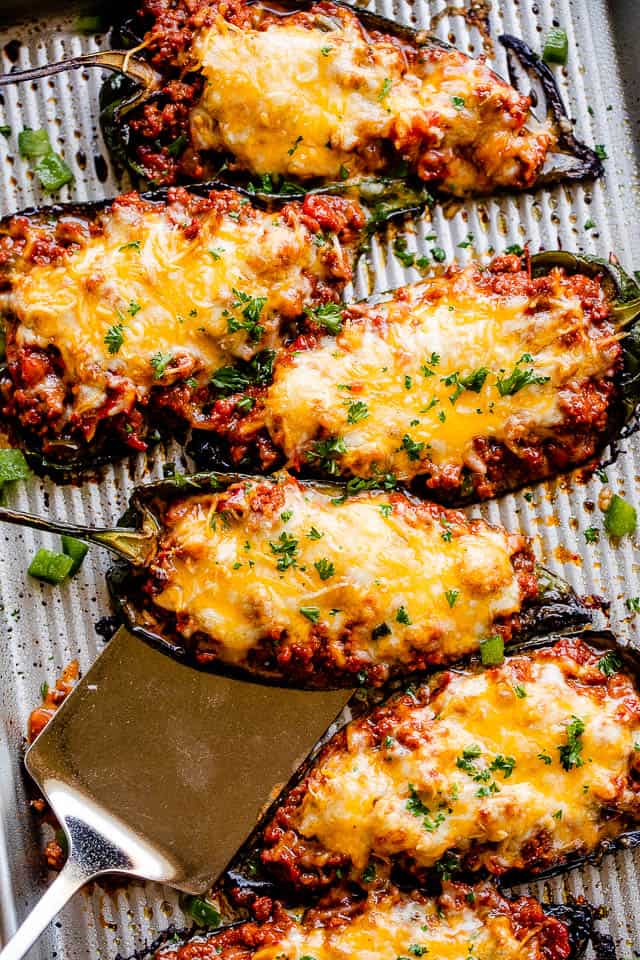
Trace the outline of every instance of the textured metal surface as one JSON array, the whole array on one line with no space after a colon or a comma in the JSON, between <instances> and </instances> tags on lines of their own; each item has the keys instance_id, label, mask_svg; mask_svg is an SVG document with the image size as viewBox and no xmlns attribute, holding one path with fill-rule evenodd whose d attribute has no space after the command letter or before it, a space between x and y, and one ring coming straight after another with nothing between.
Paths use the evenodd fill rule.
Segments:
<instances>
[{"instance_id":1,"label":"textured metal surface","mask_svg":"<svg viewBox=\"0 0 640 960\"><path fill-rule=\"evenodd\" d=\"M492 37L507 31L521 36L538 50L546 30L556 22L568 31L570 55L566 68L555 68L580 136L588 142L604 144L608 154L606 180L594 186L561 187L537 194L468 204L454 213L434 212L432 222L420 221L408 244L426 252L436 243L464 262L470 253L456 246L471 230L479 254L529 239L532 249L566 247L604 255L615 249L626 267L640 267L640 213L637 148L640 112L637 46L640 24L638 0L494 0L490 16ZM38 895L43 883L36 837L26 805L18 755L29 710L38 700L41 681L52 681L61 666L76 656L85 670L102 647L93 623L109 610L103 579L108 558L93 548L79 576L64 589L41 586L25 577L26 564L38 545L54 546L54 537L2 528L0 534L0 923L8 929ZM585 486L569 478L554 484L533 487L531 500L512 495L481 509L489 518L533 535L551 567L566 577L579 591L606 595L611 602L611 623L624 640L636 640L640 617L625 608L625 597L640 595L638 538L627 539L614 549L602 532L599 544L585 544L584 528L603 526L597 498L607 484L595 477ZM47 125L53 142L74 168L76 183L61 194L83 200L112 195L120 186L111 173L102 181L94 158L105 155L97 130L96 110L99 74L66 76L5 91L0 121L13 127L8 141L0 137L0 214L43 200L15 146L18 129ZM109 892L98 887L77 898L40 949L40 956L80 960L129 953L172 921L183 922L175 894L159 887L141 884ZM637 877L640 855L627 852L546 884L536 892L562 898L567 892L607 906L600 929L615 939L621 959L640 947L640 890ZM34 480L12 494L11 505L22 510L47 511L78 521L105 523L116 518L134 479L128 465L107 470L103 484L60 489ZM0 33L0 69L12 68L5 43L19 39L17 66L25 67L94 48L95 40L71 35L68 21L54 18L10 27ZM636 499L640 461L640 438L624 441L616 464L607 468L608 485L628 499ZM445 2L378 0L377 10L426 27ZM383 243L374 250L375 286L382 290L418 276L412 271L404 271ZM435 32L472 52L480 51L483 38L458 15L440 19ZM368 271L361 266L355 292L367 293ZM495 63L500 73L507 68L501 48L495 50ZM170 455L159 451L151 471L155 474ZM590 219L596 227L583 230Z\"/></svg>"}]
</instances>

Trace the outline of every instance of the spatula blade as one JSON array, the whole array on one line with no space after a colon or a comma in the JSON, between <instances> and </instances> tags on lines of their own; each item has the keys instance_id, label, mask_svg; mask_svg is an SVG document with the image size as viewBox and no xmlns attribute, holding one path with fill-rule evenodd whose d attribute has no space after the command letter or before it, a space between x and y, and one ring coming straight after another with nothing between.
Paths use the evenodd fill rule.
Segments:
<instances>
[{"instance_id":1,"label":"spatula blade","mask_svg":"<svg viewBox=\"0 0 640 960\"><path fill-rule=\"evenodd\" d=\"M121 628L27 753L25 763L75 844L85 835L104 838L96 857L96 865L112 860L114 870L164 882L190 893L202 893L218 878L253 827L277 788L284 785L349 700L350 691L315 692L279 688L200 672L175 661Z\"/></svg>"}]
</instances>

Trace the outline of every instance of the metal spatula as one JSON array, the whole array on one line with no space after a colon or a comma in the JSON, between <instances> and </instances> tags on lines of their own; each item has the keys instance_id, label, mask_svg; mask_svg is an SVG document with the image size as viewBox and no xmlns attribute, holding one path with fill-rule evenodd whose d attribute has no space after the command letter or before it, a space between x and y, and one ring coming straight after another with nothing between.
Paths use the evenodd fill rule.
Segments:
<instances>
[{"instance_id":1,"label":"metal spatula","mask_svg":"<svg viewBox=\"0 0 640 960\"><path fill-rule=\"evenodd\" d=\"M346 704L351 693L302 691L251 683L205 673L180 664L121 629L25 755L27 768L48 800L67 836L70 855L62 871L0 955L0 960L20 960L67 901L84 883L105 873L119 873L164 882L192 894L205 892L223 871L274 794L274 788L283 786Z\"/></svg>"}]
</instances>

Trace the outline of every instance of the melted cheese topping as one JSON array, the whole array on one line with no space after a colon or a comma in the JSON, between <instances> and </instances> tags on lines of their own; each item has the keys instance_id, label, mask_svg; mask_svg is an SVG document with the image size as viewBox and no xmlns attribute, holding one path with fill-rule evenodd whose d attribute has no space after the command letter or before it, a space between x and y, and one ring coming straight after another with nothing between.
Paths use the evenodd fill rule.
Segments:
<instances>
[{"instance_id":1,"label":"melted cheese topping","mask_svg":"<svg viewBox=\"0 0 640 960\"><path fill-rule=\"evenodd\" d=\"M539 939L535 936L523 942L515 937L510 917L478 910L469 904L445 910L437 901L413 899L410 895L398 895L373 902L347 923L335 928L320 926L312 929L301 924L293 927L288 934L274 943L257 949L252 955L253 960L300 960L310 956L317 960L349 960L356 957L360 960L390 960L417 955L413 947L425 947L424 955L441 960L466 960L470 955L476 960L504 960L540 957Z\"/></svg>"},{"instance_id":2,"label":"melted cheese topping","mask_svg":"<svg viewBox=\"0 0 640 960\"><path fill-rule=\"evenodd\" d=\"M620 820L610 813L634 803L634 793L627 785L640 723L620 719L621 699L570 683L558 664L533 657L531 678L520 680L515 659L494 670L458 676L427 706L417 708L399 725L389 746L372 748L361 725L354 723L348 732L348 749L331 755L312 772L312 782L299 811L299 831L303 836L316 838L325 848L348 855L356 868L364 869L372 853L383 859L404 854L423 867L431 867L449 851L478 853L477 866L486 865L494 872L525 866L524 845L543 837L542 855L553 862L574 851L592 851L602 839L620 832ZM585 724L577 764L565 770L559 748L569 743L568 726L576 716ZM413 749L402 742L402 731L418 730L419 742Z\"/></svg>"},{"instance_id":3,"label":"melted cheese topping","mask_svg":"<svg viewBox=\"0 0 640 960\"><path fill-rule=\"evenodd\" d=\"M181 633L201 631L218 642L220 658L239 662L266 637L312 649L312 636L320 631L326 651L339 667L345 660L344 646L364 663L408 662L413 652L428 655L431 660L456 657L477 648L481 638L491 631L493 620L521 609L520 587L511 562L512 554L523 546L522 539L480 522L473 529L461 521L450 532L423 508L398 495L366 494L335 504L330 495L288 479L279 485L285 500L274 514L249 507L241 516L216 514L218 496L198 496L186 501L162 540L171 552L168 584L154 600L159 607L179 615ZM247 493L249 504L266 490L262 483Z\"/></svg>"},{"instance_id":4,"label":"melted cheese topping","mask_svg":"<svg viewBox=\"0 0 640 960\"><path fill-rule=\"evenodd\" d=\"M159 378L163 384L191 376L208 375L235 357L246 359L275 340L279 317L297 315L313 295L311 276L322 278L326 273L320 249L311 242L309 232L301 225L288 226L274 214L257 212L255 218L234 219L233 215L212 212L199 217L200 228L193 240L186 237L177 212L162 208L142 212L134 206L116 206L102 218L104 232L87 240L82 247L59 262L17 270L12 277L11 309L18 323L17 346L32 344L59 349L69 380L77 385L76 412L100 406L107 387L123 379L133 381L137 395L144 395ZM265 334L255 343L246 331L229 332L230 317L245 322L240 294L265 299L258 318ZM109 331L121 327L121 346L109 352ZM164 359L165 371L150 361L159 355Z\"/></svg>"},{"instance_id":5,"label":"melted cheese topping","mask_svg":"<svg viewBox=\"0 0 640 960\"><path fill-rule=\"evenodd\" d=\"M567 295L558 276L555 294L538 304L523 295L497 295L482 289L474 278L474 268L467 268L450 277L406 287L402 297L365 310L364 316L347 322L338 338L324 337L316 348L298 352L277 365L265 405L266 428L291 462L314 461L314 442L327 435L342 438L344 453L333 456L340 473L366 476L389 472L406 481L429 470L430 466L460 465L484 472L484 465L474 452L474 440L479 437L494 438L511 447L523 438L542 437L567 418L560 405L563 388L591 377L601 378L610 370L618 348L590 326L577 297ZM537 379L510 393L505 390L523 376ZM482 386L468 378L486 373Z\"/></svg>"},{"instance_id":6,"label":"melted cheese topping","mask_svg":"<svg viewBox=\"0 0 640 960\"><path fill-rule=\"evenodd\" d=\"M519 182L522 166L541 161L550 142L549 132L530 134L521 130L522 120L508 113L520 98L482 63L452 51L408 65L406 54L389 40L368 41L356 18L343 15L335 29L311 28L295 22L280 21L261 30L239 28L218 17L213 27L201 30L189 52L190 64L200 68L206 80L203 95L191 118L192 139L196 148L229 151L246 170L290 176L341 179L384 166L384 157L364 148L387 139L409 158L420 147L441 150L447 164L447 189L457 193L489 189L490 185Z\"/></svg>"}]
</instances>

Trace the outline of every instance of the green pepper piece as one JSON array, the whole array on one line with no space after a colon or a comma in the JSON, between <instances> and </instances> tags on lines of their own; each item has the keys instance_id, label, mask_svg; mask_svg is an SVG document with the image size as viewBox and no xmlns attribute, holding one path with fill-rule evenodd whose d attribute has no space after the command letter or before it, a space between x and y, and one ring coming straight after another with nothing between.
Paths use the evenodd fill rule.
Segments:
<instances>
[{"instance_id":1,"label":"green pepper piece","mask_svg":"<svg viewBox=\"0 0 640 960\"><path fill-rule=\"evenodd\" d=\"M62 157L53 152L50 152L40 158L35 167L35 172L44 190L51 192L58 190L64 185L73 181L74 177L72 172Z\"/></svg>"},{"instance_id":2,"label":"green pepper piece","mask_svg":"<svg viewBox=\"0 0 640 960\"><path fill-rule=\"evenodd\" d=\"M565 64L568 56L568 38L565 30L561 28L555 28L549 31L545 40L543 51L543 60L547 63Z\"/></svg>"},{"instance_id":3,"label":"green pepper piece","mask_svg":"<svg viewBox=\"0 0 640 960\"><path fill-rule=\"evenodd\" d=\"M83 541L67 535L62 535L61 538L63 553L72 559L73 564L69 572L69 576L74 576L77 572L82 564L85 557L90 547Z\"/></svg>"},{"instance_id":4,"label":"green pepper piece","mask_svg":"<svg viewBox=\"0 0 640 960\"><path fill-rule=\"evenodd\" d=\"M37 552L28 569L29 575L53 585L59 585L66 579L70 572L74 562L70 556L46 549L41 547Z\"/></svg>"},{"instance_id":5,"label":"green pepper piece","mask_svg":"<svg viewBox=\"0 0 640 960\"><path fill-rule=\"evenodd\" d=\"M88 35L105 31L105 22L100 15L79 15L74 20L72 29L75 32Z\"/></svg>"},{"instance_id":6,"label":"green pepper piece","mask_svg":"<svg viewBox=\"0 0 640 960\"><path fill-rule=\"evenodd\" d=\"M636 509L617 494L612 497L610 504L605 512L605 528L609 536L616 538L620 538L635 531L637 523L637 514Z\"/></svg>"},{"instance_id":7,"label":"green pepper piece","mask_svg":"<svg viewBox=\"0 0 640 960\"><path fill-rule=\"evenodd\" d=\"M19 449L0 449L0 485L29 478L32 473L23 454Z\"/></svg>"},{"instance_id":8,"label":"green pepper piece","mask_svg":"<svg viewBox=\"0 0 640 960\"><path fill-rule=\"evenodd\" d=\"M47 131L43 129L35 130L30 128L26 128L18 133L18 145L21 156L28 158L38 158L43 157L50 153L52 148Z\"/></svg>"},{"instance_id":9,"label":"green pepper piece","mask_svg":"<svg viewBox=\"0 0 640 960\"><path fill-rule=\"evenodd\" d=\"M480 642L480 653L483 666L493 666L500 665L504 659L504 642L502 637L498 635L493 635Z\"/></svg>"},{"instance_id":10,"label":"green pepper piece","mask_svg":"<svg viewBox=\"0 0 640 960\"><path fill-rule=\"evenodd\" d=\"M221 915L212 904L200 897L184 895L180 899L180 904L184 912L188 913L200 926L215 927L219 927L221 920Z\"/></svg>"}]
</instances>

